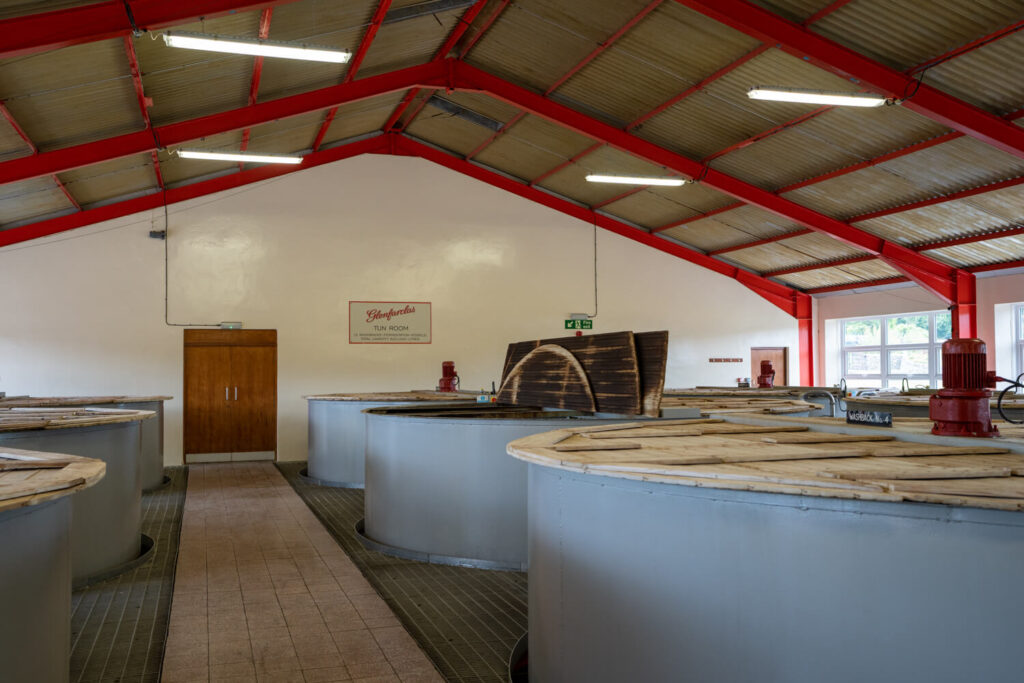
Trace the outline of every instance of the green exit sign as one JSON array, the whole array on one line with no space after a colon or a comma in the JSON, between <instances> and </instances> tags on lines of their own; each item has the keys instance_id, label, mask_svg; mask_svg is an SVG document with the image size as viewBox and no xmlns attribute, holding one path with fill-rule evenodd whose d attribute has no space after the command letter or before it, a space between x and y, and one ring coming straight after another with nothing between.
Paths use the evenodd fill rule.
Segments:
<instances>
[{"instance_id":1,"label":"green exit sign","mask_svg":"<svg viewBox=\"0 0 1024 683\"><path fill-rule=\"evenodd\" d=\"M588 319L569 319L565 321L565 329L586 330L593 329L593 321Z\"/></svg>"}]
</instances>

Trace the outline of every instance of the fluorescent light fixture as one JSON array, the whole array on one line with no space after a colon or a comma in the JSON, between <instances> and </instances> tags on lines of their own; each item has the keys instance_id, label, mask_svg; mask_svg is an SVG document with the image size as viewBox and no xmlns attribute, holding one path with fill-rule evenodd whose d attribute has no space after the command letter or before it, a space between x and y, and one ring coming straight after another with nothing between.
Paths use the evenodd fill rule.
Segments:
<instances>
[{"instance_id":1,"label":"fluorescent light fixture","mask_svg":"<svg viewBox=\"0 0 1024 683\"><path fill-rule=\"evenodd\" d=\"M749 89L747 94L751 99L842 106L876 107L886 103L887 99L878 95L862 93L829 91L810 89L769 86L754 86Z\"/></svg>"},{"instance_id":2,"label":"fluorescent light fixture","mask_svg":"<svg viewBox=\"0 0 1024 683\"><path fill-rule=\"evenodd\" d=\"M172 31L163 33L163 38L167 46L173 47L225 53L325 62L342 63L347 62L351 56L351 52L318 46L309 46L299 43L265 40L231 36Z\"/></svg>"},{"instance_id":3,"label":"fluorescent light fixture","mask_svg":"<svg viewBox=\"0 0 1024 683\"><path fill-rule=\"evenodd\" d=\"M298 164L302 163L302 157L296 156L270 155L262 155L243 153L227 153L192 150L177 150L178 156L182 158L208 160L214 160L231 161L243 163L269 163Z\"/></svg>"},{"instance_id":4,"label":"fluorescent light fixture","mask_svg":"<svg viewBox=\"0 0 1024 683\"><path fill-rule=\"evenodd\" d=\"M660 177L641 177L591 174L586 176L585 179L590 182L611 183L635 185L681 186L687 182L684 178Z\"/></svg>"}]
</instances>

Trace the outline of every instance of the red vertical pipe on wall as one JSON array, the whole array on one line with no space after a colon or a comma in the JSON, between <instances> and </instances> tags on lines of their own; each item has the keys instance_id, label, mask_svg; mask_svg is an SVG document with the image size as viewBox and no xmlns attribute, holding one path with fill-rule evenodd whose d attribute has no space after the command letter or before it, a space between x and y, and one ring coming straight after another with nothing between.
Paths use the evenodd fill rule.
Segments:
<instances>
[{"instance_id":1,"label":"red vertical pipe on wall","mask_svg":"<svg viewBox=\"0 0 1024 683\"><path fill-rule=\"evenodd\" d=\"M957 276L956 300L951 307L952 333L952 338L977 338L977 330L976 279L973 274L960 271Z\"/></svg>"},{"instance_id":2,"label":"red vertical pipe on wall","mask_svg":"<svg viewBox=\"0 0 1024 683\"><path fill-rule=\"evenodd\" d=\"M802 293L796 297L796 316L798 323L798 346L800 381L801 386L814 386L814 357L813 334L813 318L812 297Z\"/></svg>"}]
</instances>

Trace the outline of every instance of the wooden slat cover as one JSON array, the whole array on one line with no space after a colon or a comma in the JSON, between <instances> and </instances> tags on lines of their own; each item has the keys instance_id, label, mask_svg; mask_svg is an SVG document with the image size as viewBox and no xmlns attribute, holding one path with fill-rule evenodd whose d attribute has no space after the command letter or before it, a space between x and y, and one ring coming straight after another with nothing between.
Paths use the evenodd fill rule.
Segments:
<instances>
[{"instance_id":1,"label":"wooden slat cover","mask_svg":"<svg viewBox=\"0 0 1024 683\"><path fill-rule=\"evenodd\" d=\"M72 493L76 490L90 486L100 480L105 472L105 463L99 460L64 454L22 450L0 446L0 464L20 464L21 469L0 469L0 512L25 506L37 504ZM22 469L35 461L41 465L40 469Z\"/></svg>"},{"instance_id":2,"label":"wooden slat cover","mask_svg":"<svg viewBox=\"0 0 1024 683\"><path fill-rule=\"evenodd\" d=\"M916 443L900 440L901 434L833 434L810 431L807 426L780 419L777 425L751 426L727 422L661 425L657 423L631 423L618 428L606 424L598 429L580 427L530 436L508 444L510 454L533 463L612 476L693 486L865 500L922 502L1017 511L1024 511L1024 454L1010 453L996 440L984 444L979 439L939 444ZM910 422L924 432L929 424ZM603 448L606 443L617 450Z\"/></svg>"},{"instance_id":3,"label":"wooden slat cover","mask_svg":"<svg viewBox=\"0 0 1024 683\"><path fill-rule=\"evenodd\" d=\"M0 407L0 432L6 432L39 429L56 429L91 426L143 420L156 416L153 411L122 410L97 408L14 408Z\"/></svg>"}]
</instances>

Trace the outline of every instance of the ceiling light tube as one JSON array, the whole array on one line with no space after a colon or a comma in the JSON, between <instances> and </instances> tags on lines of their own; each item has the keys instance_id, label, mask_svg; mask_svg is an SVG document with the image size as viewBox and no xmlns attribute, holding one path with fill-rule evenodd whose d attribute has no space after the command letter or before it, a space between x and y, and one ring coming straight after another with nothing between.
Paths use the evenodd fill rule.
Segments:
<instances>
[{"instance_id":1,"label":"ceiling light tube","mask_svg":"<svg viewBox=\"0 0 1024 683\"><path fill-rule=\"evenodd\" d=\"M214 160L231 161L243 163L268 163L299 164L303 161L301 156L265 155L242 153L227 153L190 150L177 150L178 156L182 158L208 160Z\"/></svg>"},{"instance_id":2,"label":"ceiling light tube","mask_svg":"<svg viewBox=\"0 0 1024 683\"><path fill-rule=\"evenodd\" d=\"M880 95L865 93L829 91L811 89L770 86L752 86L747 93L751 99L839 106L877 107L885 104L888 100Z\"/></svg>"},{"instance_id":3,"label":"ceiling light tube","mask_svg":"<svg viewBox=\"0 0 1024 683\"><path fill-rule=\"evenodd\" d=\"M659 177L642 177L592 174L586 176L585 179L590 182L611 183L637 185L680 186L688 182L683 178Z\"/></svg>"},{"instance_id":4,"label":"ceiling light tube","mask_svg":"<svg viewBox=\"0 0 1024 683\"><path fill-rule=\"evenodd\" d=\"M309 46L300 43L276 41L230 36L173 31L167 31L163 35L166 46L224 53L324 62L343 63L351 58L351 52L318 46Z\"/></svg>"}]
</instances>

